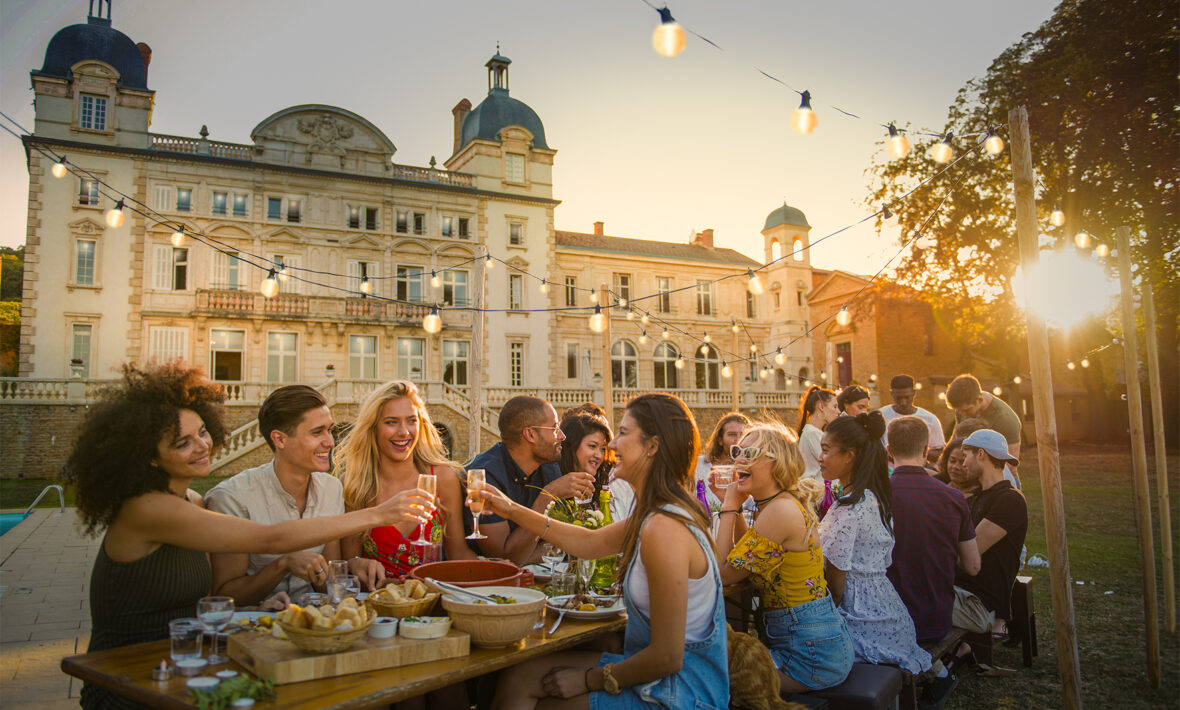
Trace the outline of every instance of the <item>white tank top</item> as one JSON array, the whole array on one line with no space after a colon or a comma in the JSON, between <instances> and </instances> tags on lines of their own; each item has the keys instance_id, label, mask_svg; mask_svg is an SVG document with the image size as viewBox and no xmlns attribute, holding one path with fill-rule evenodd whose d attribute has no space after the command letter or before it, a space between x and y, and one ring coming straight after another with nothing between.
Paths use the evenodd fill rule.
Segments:
<instances>
[{"instance_id":1,"label":"white tank top","mask_svg":"<svg viewBox=\"0 0 1180 710\"><path fill-rule=\"evenodd\" d=\"M712 631L712 616L719 587L713 576L709 567L700 578L690 578L688 587L685 634L687 644L705 640ZM634 560L625 580L633 602L639 611L650 621L651 615L650 592L647 574L641 556L641 540L636 545ZM688 513L679 507L675 509L687 518ZM711 555L712 551L702 548L706 555Z\"/></svg>"}]
</instances>

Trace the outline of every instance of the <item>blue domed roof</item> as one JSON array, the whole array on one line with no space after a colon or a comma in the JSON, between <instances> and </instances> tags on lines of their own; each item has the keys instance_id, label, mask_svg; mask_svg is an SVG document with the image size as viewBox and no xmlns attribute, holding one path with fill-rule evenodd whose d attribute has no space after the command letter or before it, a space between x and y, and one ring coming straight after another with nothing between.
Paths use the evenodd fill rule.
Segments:
<instances>
[{"instance_id":1,"label":"blue domed roof","mask_svg":"<svg viewBox=\"0 0 1180 710\"><path fill-rule=\"evenodd\" d=\"M83 60L99 60L111 65L120 73L119 87L146 90L146 70L141 52L134 41L121 32L112 28L109 18L90 16L86 24L79 24L66 27L57 32L48 44L43 65L39 73L46 75L71 79L71 67Z\"/></svg>"},{"instance_id":2,"label":"blue domed roof","mask_svg":"<svg viewBox=\"0 0 1180 710\"><path fill-rule=\"evenodd\" d=\"M803 212L797 208L789 206L784 201L783 205L773 211L767 216L763 230L764 231L784 224L794 226L806 227L811 228Z\"/></svg>"},{"instance_id":3,"label":"blue domed roof","mask_svg":"<svg viewBox=\"0 0 1180 710\"><path fill-rule=\"evenodd\" d=\"M527 129L533 136L533 148L548 149L542 122L536 112L523 102L510 97L506 89L494 88L489 91L489 95L464 118L461 130L461 146L468 144L473 139L499 140L499 132L507 126L516 125Z\"/></svg>"}]
</instances>

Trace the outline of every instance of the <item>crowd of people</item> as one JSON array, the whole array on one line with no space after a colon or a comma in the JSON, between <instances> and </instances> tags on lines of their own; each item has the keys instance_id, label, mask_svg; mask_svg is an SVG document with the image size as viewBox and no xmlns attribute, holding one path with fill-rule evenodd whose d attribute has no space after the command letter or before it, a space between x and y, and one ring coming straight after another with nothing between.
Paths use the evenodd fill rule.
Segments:
<instances>
[{"instance_id":1,"label":"crowd of people","mask_svg":"<svg viewBox=\"0 0 1180 710\"><path fill-rule=\"evenodd\" d=\"M499 412L500 441L462 465L451 461L415 384L398 380L379 387L360 404L354 423L337 443L329 404L316 389L298 384L278 388L263 402L257 421L273 460L230 477L200 497L189 488L192 480L210 475L212 456L227 439L222 390L195 369L170 364L124 368L123 380L90 409L68 462L80 515L89 532L105 534L91 577L92 651L167 637L167 621L193 615L197 600L209 594L232 596L238 604L278 608L308 592L325 591L331 561L342 560L367 590L433 559L504 558L522 566L538 562L546 543L580 559L620 555L617 571L628 616L620 652L575 650L540 657L502 672L492 705L497 708L572 707L729 707L724 585L747 582L756 589L764 626L757 630L777 668L782 691L809 692L842 684L855 662L888 664L935 677L922 702L938 707L955 688L954 662L944 665L923 649L956 627L987 633L1009 616L1009 593L1020 563L1028 516L1018 478L1019 419L968 374L952 382L946 397L958 420L948 443L936 416L914 405L914 380L899 374L890 383L892 404L874 411L867 390L853 385L838 393L812 386L801 398L797 429L732 413L721 417L703 448L694 413L673 394L647 393L629 401L615 432L602 408L587 403L561 413L540 397L515 396ZM614 523L595 529L560 522L545 514L551 500L608 500ZM127 702L94 685L82 690L84 708L124 707ZM483 500L482 539L470 540L473 520L464 510L474 494ZM485 471L483 493L465 492L468 470ZM453 706L461 687L434 698L436 707Z\"/></svg>"}]
</instances>

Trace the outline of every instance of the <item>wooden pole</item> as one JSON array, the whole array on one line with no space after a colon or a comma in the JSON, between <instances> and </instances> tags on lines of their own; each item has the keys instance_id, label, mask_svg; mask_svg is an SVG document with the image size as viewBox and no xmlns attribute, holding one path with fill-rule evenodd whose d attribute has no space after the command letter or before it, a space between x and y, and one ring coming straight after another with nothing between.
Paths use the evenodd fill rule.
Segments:
<instances>
[{"instance_id":1,"label":"wooden pole","mask_svg":"<svg viewBox=\"0 0 1180 710\"><path fill-rule=\"evenodd\" d=\"M1139 362L1133 299L1130 253L1130 228L1124 226L1116 229L1118 265L1120 276L1125 373L1133 469L1133 489L1142 566L1148 678L1153 688L1160 688L1161 676L1155 564L1149 488L1147 478L1147 463L1141 392L1139 377Z\"/></svg>"},{"instance_id":2,"label":"wooden pole","mask_svg":"<svg viewBox=\"0 0 1180 710\"><path fill-rule=\"evenodd\" d=\"M605 325L602 335L602 383L604 399L603 407L606 412L608 423L612 431L615 431L613 393L613 375L611 357L611 296L606 284L602 283L599 288L599 301L605 320Z\"/></svg>"},{"instance_id":3,"label":"wooden pole","mask_svg":"<svg viewBox=\"0 0 1180 710\"><path fill-rule=\"evenodd\" d=\"M732 411L736 412L740 411L740 395L739 391L740 385L740 375L738 371L740 364L736 363L730 363L731 373L731 377ZM732 356L736 359L739 353L738 346L739 339L736 325L731 330L731 349Z\"/></svg>"},{"instance_id":4,"label":"wooden pole","mask_svg":"<svg viewBox=\"0 0 1180 710\"><path fill-rule=\"evenodd\" d=\"M1062 687L1062 708L1080 709L1082 705L1076 624L1073 603L1063 500L1047 326L1026 300L1025 309L1031 373L1037 448L1048 550L1055 636ZM1009 111L1011 155L1013 167L1017 230L1022 268L1026 275L1038 260L1038 232L1035 202L1035 176L1033 171L1027 112L1022 106Z\"/></svg>"},{"instance_id":5,"label":"wooden pole","mask_svg":"<svg viewBox=\"0 0 1180 710\"><path fill-rule=\"evenodd\" d=\"M1159 505L1165 608L1165 631L1174 637L1177 632L1177 625L1172 533L1164 417L1163 410L1153 291L1151 282L1144 275L1143 282L1143 297L1147 358L1155 454L1157 490Z\"/></svg>"},{"instance_id":6,"label":"wooden pole","mask_svg":"<svg viewBox=\"0 0 1180 710\"><path fill-rule=\"evenodd\" d=\"M484 351L485 315L483 311L485 304L486 269L485 260L476 258L474 262L474 305L476 309L472 314L471 369L468 388L470 412L472 420L469 436L469 460L482 450L481 436L482 432L482 392L484 375L483 360Z\"/></svg>"}]
</instances>

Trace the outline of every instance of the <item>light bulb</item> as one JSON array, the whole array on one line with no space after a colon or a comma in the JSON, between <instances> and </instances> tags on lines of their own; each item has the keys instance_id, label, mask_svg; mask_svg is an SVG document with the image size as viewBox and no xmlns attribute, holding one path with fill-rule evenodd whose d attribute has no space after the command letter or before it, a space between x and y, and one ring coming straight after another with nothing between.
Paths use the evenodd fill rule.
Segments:
<instances>
[{"instance_id":1,"label":"light bulb","mask_svg":"<svg viewBox=\"0 0 1180 710\"><path fill-rule=\"evenodd\" d=\"M709 344L705 343L700 346L699 351L701 355L705 355L708 353L709 349Z\"/></svg>"},{"instance_id":2,"label":"light bulb","mask_svg":"<svg viewBox=\"0 0 1180 710\"><path fill-rule=\"evenodd\" d=\"M179 225L176 230L172 234L170 240L174 247L179 247L183 246L185 242L184 227L183 225Z\"/></svg>"},{"instance_id":3,"label":"light bulb","mask_svg":"<svg viewBox=\"0 0 1180 710\"><path fill-rule=\"evenodd\" d=\"M747 287L750 293L756 296L764 293L764 287L760 278L752 269L748 269L748 279Z\"/></svg>"},{"instance_id":4,"label":"light bulb","mask_svg":"<svg viewBox=\"0 0 1180 710\"><path fill-rule=\"evenodd\" d=\"M914 243L917 248L922 249L928 249L932 244L932 240L928 237L924 235L919 234L917 238Z\"/></svg>"},{"instance_id":5,"label":"light bulb","mask_svg":"<svg viewBox=\"0 0 1180 710\"><path fill-rule=\"evenodd\" d=\"M869 381L873 383L877 382L878 378L877 374L876 373L872 373L871 375L870 373Z\"/></svg>"},{"instance_id":6,"label":"light bulb","mask_svg":"<svg viewBox=\"0 0 1180 710\"><path fill-rule=\"evenodd\" d=\"M683 356L678 356L674 363L675 368L679 370L683 369L685 365L685 360L684 362Z\"/></svg>"},{"instance_id":7,"label":"light bulb","mask_svg":"<svg viewBox=\"0 0 1180 710\"><path fill-rule=\"evenodd\" d=\"M706 332L703 337L703 342L707 343L711 342L711 336Z\"/></svg>"},{"instance_id":8,"label":"light bulb","mask_svg":"<svg viewBox=\"0 0 1180 710\"><path fill-rule=\"evenodd\" d=\"M781 349L782 348L778 348L776 354L774 358L776 364L781 365L785 364L786 358Z\"/></svg>"},{"instance_id":9,"label":"light bulb","mask_svg":"<svg viewBox=\"0 0 1180 710\"><path fill-rule=\"evenodd\" d=\"M591 290L589 295L589 299L592 304L597 304L599 297L596 291Z\"/></svg>"},{"instance_id":10,"label":"light bulb","mask_svg":"<svg viewBox=\"0 0 1180 710\"><path fill-rule=\"evenodd\" d=\"M1090 362L1088 359L1084 358L1080 361L1080 365L1084 368L1088 368L1090 366Z\"/></svg>"},{"instance_id":11,"label":"light bulb","mask_svg":"<svg viewBox=\"0 0 1180 710\"><path fill-rule=\"evenodd\" d=\"M731 332L735 334L739 333L740 331L740 327L737 323L735 319L731 325Z\"/></svg>"},{"instance_id":12,"label":"light bulb","mask_svg":"<svg viewBox=\"0 0 1180 710\"><path fill-rule=\"evenodd\" d=\"M945 392L940 392L939 391L938 398L941 402L946 400L946 396Z\"/></svg>"},{"instance_id":13,"label":"light bulb","mask_svg":"<svg viewBox=\"0 0 1180 710\"><path fill-rule=\"evenodd\" d=\"M686 44L686 35L683 29L673 18L668 9L665 7L658 10L661 21L652 34L652 46L657 53L666 58L674 58L682 52Z\"/></svg>"},{"instance_id":14,"label":"light bulb","mask_svg":"<svg viewBox=\"0 0 1180 710\"><path fill-rule=\"evenodd\" d=\"M844 360L844 356L838 356L835 361L839 364L843 364Z\"/></svg>"},{"instance_id":15,"label":"light bulb","mask_svg":"<svg viewBox=\"0 0 1180 710\"><path fill-rule=\"evenodd\" d=\"M750 352L752 353L756 353L758 352L758 348L756 344L751 343L749 347Z\"/></svg>"},{"instance_id":16,"label":"light bulb","mask_svg":"<svg viewBox=\"0 0 1180 710\"><path fill-rule=\"evenodd\" d=\"M485 260L485 265L488 270L493 269L495 265L495 262L492 256L488 254Z\"/></svg>"},{"instance_id":17,"label":"light bulb","mask_svg":"<svg viewBox=\"0 0 1180 710\"><path fill-rule=\"evenodd\" d=\"M896 215L889 208L889 204L883 204L882 209L882 220L887 222L892 219Z\"/></svg>"},{"instance_id":18,"label":"light bulb","mask_svg":"<svg viewBox=\"0 0 1180 710\"><path fill-rule=\"evenodd\" d=\"M898 132L894 125L888 125L889 137L886 142L887 151L891 157L898 159L906 157L911 151L912 146L907 137L903 134Z\"/></svg>"},{"instance_id":19,"label":"light bulb","mask_svg":"<svg viewBox=\"0 0 1180 710\"><path fill-rule=\"evenodd\" d=\"M272 298L278 293L279 285L276 276L276 272L273 268L269 270L267 277L261 282L260 291L265 298Z\"/></svg>"},{"instance_id":20,"label":"light bulb","mask_svg":"<svg viewBox=\"0 0 1180 710\"><path fill-rule=\"evenodd\" d=\"M1004 143L1003 139L993 132L989 130L988 135L984 142L984 148L989 154L996 155L1000 154L1004 148Z\"/></svg>"},{"instance_id":21,"label":"light bulb","mask_svg":"<svg viewBox=\"0 0 1180 710\"><path fill-rule=\"evenodd\" d=\"M920 391L923 387L922 383L920 382L915 382L914 386L915 390Z\"/></svg>"},{"instance_id":22,"label":"light bulb","mask_svg":"<svg viewBox=\"0 0 1180 710\"><path fill-rule=\"evenodd\" d=\"M1079 231L1074 238L1075 245L1081 249L1085 249L1089 247L1090 243L1090 235L1084 231Z\"/></svg>"},{"instance_id":23,"label":"light bulb","mask_svg":"<svg viewBox=\"0 0 1180 710\"><path fill-rule=\"evenodd\" d=\"M60 179L64 177L67 174L66 159L64 155L52 166L51 171L53 177Z\"/></svg>"},{"instance_id":24,"label":"light bulb","mask_svg":"<svg viewBox=\"0 0 1180 710\"><path fill-rule=\"evenodd\" d=\"M548 284L546 279L542 279L539 286L539 291L544 294L549 292L550 288L549 284Z\"/></svg>"},{"instance_id":25,"label":"light bulb","mask_svg":"<svg viewBox=\"0 0 1180 710\"><path fill-rule=\"evenodd\" d=\"M649 324L650 320L649 314L645 312L642 316L640 320L640 322L644 325L645 325Z\"/></svg>"},{"instance_id":26,"label":"light bulb","mask_svg":"<svg viewBox=\"0 0 1180 710\"><path fill-rule=\"evenodd\" d=\"M427 333L436 334L442 330L442 322L439 314L439 310L437 306L433 306L430 312L423 319L422 327Z\"/></svg>"},{"instance_id":27,"label":"light bulb","mask_svg":"<svg viewBox=\"0 0 1180 710\"><path fill-rule=\"evenodd\" d=\"M647 344L648 340L648 336L646 335L646 331L641 331L641 334L638 340L639 344L643 345Z\"/></svg>"},{"instance_id":28,"label":"light bulb","mask_svg":"<svg viewBox=\"0 0 1180 710\"><path fill-rule=\"evenodd\" d=\"M670 333L668 329L666 327L662 332L662 338L666 340L670 337Z\"/></svg>"},{"instance_id":29,"label":"light bulb","mask_svg":"<svg viewBox=\"0 0 1180 710\"><path fill-rule=\"evenodd\" d=\"M1064 225L1066 220L1066 216L1059 203L1055 205L1055 206L1049 217L1049 221L1051 225L1060 227Z\"/></svg>"},{"instance_id":30,"label":"light bulb","mask_svg":"<svg viewBox=\"0 0 1180 710\"><path fill-rule=\"evenodd\" d=\"M635 320L635 314L633 309L628 308L626 311L626 320L631 321Z\"/></svg>"},{"instance_id":31,"label":"light bulb","mask_svg":"<svg viewBox=\"0 0 1180 710\"><path fill-rule=\"evenodd\" d=\"M600 306L596 305L594 311L589 320L589 326L592 332L597 333L601 333L605 330L606 324L606 317L603 313Z\"/></svg>"},{"instance_id":32,"label":"light bulb","mask_svg":"<svg viewBox=\"0 0 1180 710\"><path fill-rule=\"evenodd\" d=\"M430 285L434 288L440 288L442 283L440 278L435 271L432 271L432 275L430 281Z\"/></svg>"},{"instance_id":33,"label":"light bulb","mask_svg":"<svg viewBox=\"0 0 1180 710\"><path fill-rule=\"evenodd\" d=\"M1067 362L1067 369L1072 370L1076 369L1076 364L1071 360Z\"/></svg>"},{"instance_id":34,"label":"light bulb","mask_svg":"<svg viewBox=\"0 0 1180 710\"><path fill-rule=\"evenodd\" d=\"M954 152L951 142L954 133L948 131L943 140L931 146L928 152L928 156L936 162L945 164L951 160Z\"/></svg>"},{"instance_id":35,"label":"light bulb","mask_svg":"<svg viewBox=\"0 0 1180 710\"><path fill-rule=\"evenodd\" d=\"M761 369L759 374L760 378L765 379L769 376L770 372L770 368Z\"/></svg>"},{"instance_id":36,"label":"light bulb","mask_svg":"<svg viewBox=\"0 0 1180 710\"><path fill-rule=\"evenodd\" d=\"M845 306L838 313L835 319L838 325L845 326L850 324L852 320L852 317Z\"/></svg>"},{"instance_id":37,"label":"light bulb","mask_svg":"<svg viewBox=\"0 0 1180 710\"><path fill-rule=\"evenodd\" d=\"M121 227L125 223L124 204L124 200L120 199L112 209L108 210L105 216L105 220L110 227L115 228Z\"/></svg>"},{"instance_id":38,"label":"light bulb","mask_svg":"<svg viewBox=\"0 0 1180 710\"><path fill-rule=\"evenodd\" d=\"M372 291L372 285L368 279L367 275L363 275L358 289L364 294L370 294Z\"/></svg>"},{"instance_id":39,"label":"light bulb","mask_svg":"<svg viewBox=\"0 0 1180 710\"><path fill-rule=\"evenodd\" d=\"M618 306L623 308L627 307L629 301L625 298L619 298L618 301Z\"/></svg>"},{"instance_id":40,"label":"light bulb","mask_svg":"<svg viewBox=\"0 0 1180 710\"><path fill-rule=\"evenodd\" d=\"M287 268L284 264L278 264L276 273L279 282L287 282L291 277L289 272Z\"/></svg>"},{"instance_id":41,"label":"light bulb","mask_svg":"<svg viewBox=\"0 0 1180 710\"><path fill-rule=\"evenodd\" d=\"M811 94L805 90L801 95L801 104L791 115L790 122L791 128L801 135L807 135L813 132L817 125L818 119L810 104Z\"/></svg>"},{"instance_id":42,"label":"light bulb","mask_svg":"<svg viewBox=\"0 0 1180 710\"><path fill-rule=\"evenodd\" d=\"M732 370L728 364L724 361L722 361L721 376L724 378L730 378L732 375Z\"/></svg>"},{"instance_id":43,"label":"light bulb","mask_svg":"<svg viewBox=\"0 0 1180 710\"><path fill-rule=\"evenodd\" d=\"M1018 385L1022 382L1022 378L1018 375L1017 375L1012 378L1013 383Z\"/></svg>"},{"instance_id":44,"label":"light bulb","mask_svg":"<svg viewBox=\"0 0 1180 710\"><path fill-rule=\"evenodd\" d=\"M997 386L993 388L992 392L994 395L999 396L1002 394L1002 390L1000 386L997 385Z\"/></svg>"},{"instance_id":45,"label":"light bulb","mask_svg":"<svg viewBox=\"0 0 1180 710\"><path fill-rule=\"evenodd\" d=\"M1110 249L1108 245L1102 243L1098 243L1095 247L1093 252L1096 257L1103 258L1107 257L1110 253Z\"/></svg>"}]
</instances>

